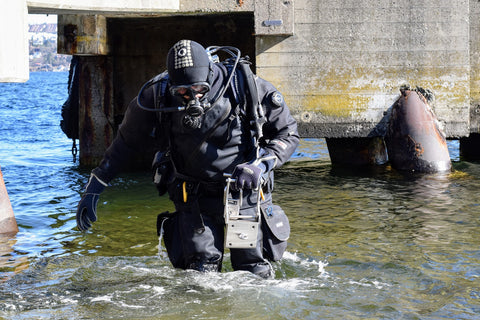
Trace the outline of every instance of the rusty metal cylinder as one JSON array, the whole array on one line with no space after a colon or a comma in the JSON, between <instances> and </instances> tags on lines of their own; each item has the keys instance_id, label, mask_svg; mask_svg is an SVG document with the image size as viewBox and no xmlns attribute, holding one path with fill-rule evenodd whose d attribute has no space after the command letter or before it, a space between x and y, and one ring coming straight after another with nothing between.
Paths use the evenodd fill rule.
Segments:
<instances>
[{"instance_id":1,"label":"rusty metal cylinder","mask_svg":"<svg viewBox=\"0 0 480 320\"><path fill-rule=\"evenodd\" d=\"M389 160L393 168L402 171L406 171L424 173L447 172L451 170L451 162L446 140L445 135L441 129L434 113L428 104L426 98L419 92L412 90L401 90L402 94L392 108L386 137L385 138Z\"/></svg>"}]
</instances>

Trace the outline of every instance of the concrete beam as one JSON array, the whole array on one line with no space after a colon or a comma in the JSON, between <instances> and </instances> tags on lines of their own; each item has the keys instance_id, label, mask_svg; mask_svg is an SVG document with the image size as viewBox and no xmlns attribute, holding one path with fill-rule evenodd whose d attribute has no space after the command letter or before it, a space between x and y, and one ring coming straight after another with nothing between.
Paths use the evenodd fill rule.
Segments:
<instances>
[{"instance_id":1,"label":"concrete beam","mask_svg":"<svg viewBox=\"0 0 480 320\"><path fill-rule=\"evenodd\" d=\"M178 11L189 13L187 12L198 13L208 13L229 12L233 13L238 12L253 12L257 1L251 0L181 0L180 5L180 10Z\"/></svg>"},{"instance_id":2,"label":"concrete beam","mask_svg":"<svg viewBox=\"0 0 480 320\"><path fill-rule=\"evenodd\" d=\"M292 0L263 0L261 1L255 1L255 35L294 35L294 4Z\"/></svg>"},{"instance_id":3,"label":"concrete beam","mask_svg":"<svg viewBox=\"0 0 480 320\"><path fill-rule=\"evenodd\" d=\"M154 13L178 10L179 8L179 0L101 0L84 0L80 1L76 0L27 0L29 11L31 13L45 13L68 14L102 14L109 13L113 14L130 12L138 14L145 13Z\"/></svg>"},{"instance_id":4,"label":"concrete beam","mask_svg":"<svg viewBox=\"0 0 480 320\"><path fill-rule=\"evenodd\" d=\"M2 1L0 13L0 30L2 30L2 34L0 38L0 82L26 82L29 78L29 68L27 16L28 12L25 0L18 0L14 1Z\"/></svg>"}]
</instances>

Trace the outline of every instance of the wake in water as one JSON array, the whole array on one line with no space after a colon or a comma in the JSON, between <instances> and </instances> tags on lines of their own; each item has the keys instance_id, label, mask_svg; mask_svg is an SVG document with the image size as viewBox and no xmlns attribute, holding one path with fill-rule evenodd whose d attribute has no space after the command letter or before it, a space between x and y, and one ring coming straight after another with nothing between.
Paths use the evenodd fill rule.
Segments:
<instances>
[{"instance_id":1,"label":"wake in water","mask_svg":"<svg viewBox=\"0 0 480 320\"><path fill-rule=\"evenodd\" d=\"M283 261L274 264L277 278L273 280L266 280L244 271L213 273L203 273L191 270L179 270L171 267L165 257L110 257L78 256L44 258L35 263L27 270L7 280L0 289L0 316L10 316L20 311L26 317L42 318L38 309L49 310L55 315L60 316L73 308L77 310L77 314L94 318L101 314L116 315L121 318L170 314L192 316L196 314L210 312L219 307L230 309L229 313L238 315L246 305L252 304L252 297L257 297L265 302L250 307L252 314L261 314L265 312L264 308L272 306L265 301L277 301L279 296L290 300L324 285L323 280L329 276L325 270L326 264L319 261L303 259L296 254L287 252ZM295 274L301 277L290 276L295 269ZM194 306L185 310L184 305ZM312 276L305 277L306 273Z\"/></svg>"}]
</instances>

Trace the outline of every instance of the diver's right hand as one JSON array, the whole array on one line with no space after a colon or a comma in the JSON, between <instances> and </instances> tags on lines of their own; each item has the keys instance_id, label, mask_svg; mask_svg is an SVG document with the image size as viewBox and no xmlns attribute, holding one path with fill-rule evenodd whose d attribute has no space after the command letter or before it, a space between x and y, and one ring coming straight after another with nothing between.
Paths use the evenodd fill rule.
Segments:
<instances>
[{"instance_id":1,"label":"diver's right hand","mask_svg":"<svg viewBox=\"0 0 480 320\"><path fill-rule=\"evenodd\" d=\"M92 174L86 187L85 192L78 204L76 215L77 226L79 230L84 231L91 227L92 223L96 221L97 219L96 211L100 193L105 189L106 184L99 180L96 176Z\"/></svg>"},{"instance_id":2,"label":"diver's right hand","mask_svg":"<svg viewBox=\"0 0 480 320\"><path fill-rule=\"evenodd\" d=\"M79 230L84 231L91 227L92 223L97 220L96 211L97 205L99 198L99 194L92 194L84 194L81 199L78 205L76 214L77 226Z\"/></svg>"}]
</instances>

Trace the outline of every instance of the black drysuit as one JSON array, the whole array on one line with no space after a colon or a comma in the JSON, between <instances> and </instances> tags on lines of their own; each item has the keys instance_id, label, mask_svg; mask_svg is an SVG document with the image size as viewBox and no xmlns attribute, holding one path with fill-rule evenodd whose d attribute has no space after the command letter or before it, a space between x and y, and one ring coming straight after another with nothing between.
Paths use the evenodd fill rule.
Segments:
<instances>
[{"instance_id":1,"label":"black drysuit","mask_svg":"<svg viewBox=\"0 0 480 320\"><path fill-rule=\"evenodd\" d=\"M220 270L224 249L223 191L225 184L225 174L231 174L237 165L254 160L255 156L255 147L253 143L254 130L248 110L244 76L238 69L225 92L211 108L207 109L202 117L202 126L197 129L186 128L181 124L185 111L169 112L162 112L159 118L156 112L147 111L139 107L136 98L131 101L117 135L112 144L107 150L101 163L93 172L98 178L107 183L115 176L135 153L142 152L153 147L162 150L169 149L172 161L176 170L169 179L168 188L170 199L175 203L176 211L173 218L165 223L165 240L170 260L175 267L186 269L209 270ZM282 97L271 83L257 77L257 83L259 98L263 108L266 121L263 126L263 137L260 141L261 154L265 156L275 156L275 160L265 161L267 182L264 188L266 202L271 202L270 192L273 187L273 169L282 165L292 155L299 141L296 123ZM263 246L262 232L260 231L257 248L249 249L231 249L232 266L236 270L246 270L262 275L267 272L268 264L264 259ZM162 90L160 82L145 89L139 98L143 106L153 107L161 103L162 107L175 107L181 105L180 98L171 96L168 90ZM212 88L207 97L211 102L226 84L229 72L225 65L218 63L213 65L213 73ZM244 190L242 211L255 208L257 198L251 190ZM183 198L186 192L188 201Z\"/></svg>"}]
</instances>

